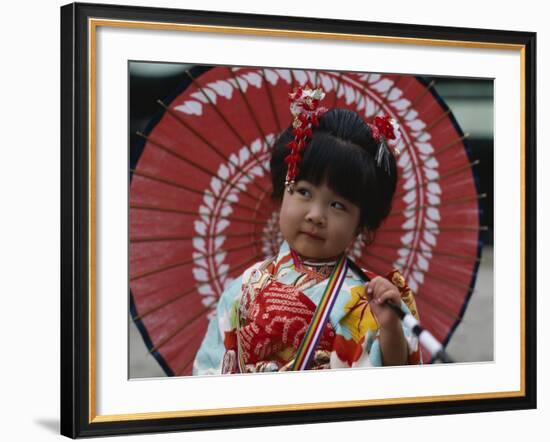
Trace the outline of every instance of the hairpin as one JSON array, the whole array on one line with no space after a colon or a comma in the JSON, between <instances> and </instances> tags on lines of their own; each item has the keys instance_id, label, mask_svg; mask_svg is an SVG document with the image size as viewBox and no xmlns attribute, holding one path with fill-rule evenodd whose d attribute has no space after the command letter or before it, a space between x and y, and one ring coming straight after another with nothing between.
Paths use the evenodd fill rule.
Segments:
<instances>
[{"instance_id":1,"label":"hairpin","mask_svg":"<svg viewBox=\"0 0 550 442\"><path fill-rule=\"evenodd\" d=\"M376 116L373 123L367 123L371 130L373 139L378 143L378 148L375 159L379 167L383 166L385 171L389 173L390 169L389 159L389 155L398 156L401 152L395 147L390 147L387 142L389 140L398 140L401 136L398 123L387 115L382 116Z\"/></svg>"},{"instance_id":2,"label":"hairpin","mask_svg":"<svg viewBox=\"0 0 550 442\"><path fill-rule=\"evenodd\" d=\"M291 151L285 158L288 167L285 182L285 186L291 192L295 183L295 179L299 172L299 164L308 140L312 135L312 126L318 126L318 118L326 112L327 108L319 106L320 101L326 96L322 88L311 89L308 85L304 88L296 88L293 92L289 93L290 109L293 119L292 123L294 139L286 145Z\"/></svg>"}]
</instances>

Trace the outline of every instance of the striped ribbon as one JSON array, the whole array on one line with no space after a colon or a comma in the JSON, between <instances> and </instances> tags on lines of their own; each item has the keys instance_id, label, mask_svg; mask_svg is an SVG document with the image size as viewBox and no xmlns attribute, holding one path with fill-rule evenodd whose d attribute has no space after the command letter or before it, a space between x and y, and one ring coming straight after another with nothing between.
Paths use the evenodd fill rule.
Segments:
<instances>
[{"instance_id":1,"label":"striped ribbon","mask_svg":"<svg viewBox=\"0 0 550 442\"><path fill-rule=\"evenodd\" d=\"M310 323L300 347L298 348L292 370L305 370L309 364L313 356L316 347L324 329L335 301L337 297L346 275L348 267L346 256L344 254L339 260L333 270L329 278L327 285Z\"/></svg>"}]
</instances>

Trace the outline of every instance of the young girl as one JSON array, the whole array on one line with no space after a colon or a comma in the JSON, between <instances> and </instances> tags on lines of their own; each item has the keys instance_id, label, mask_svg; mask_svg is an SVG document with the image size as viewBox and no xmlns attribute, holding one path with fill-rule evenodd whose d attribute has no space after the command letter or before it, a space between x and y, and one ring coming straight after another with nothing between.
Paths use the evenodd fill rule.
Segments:
<instances>
[{"instance_id":1,"label":"young girl","mask_svg":"<svg viewBox=\"0 0 550 442\"><path fill-rule=\"evenodd\" d=\"M325 110L318 105L324 94L320 89L299 89L291 95L291 111L294 117L293 125L281 134L274 146L271 162L273 197L280 205L280 230L284 239L277 256L252 265L225 290L220 299L194 363L193 373L198 375L393 365L422 363L417 338L404 326L386 303L391 303L418 317L414 299L402 276L395 270L384 277L359 268L346 257L346 250L361 232L370 238L390 211L397 180L396 160L385 141L394 135L388 119L377 118L376 124L367 124L353 111L342 109Z\"/></svg>"}]
</instances>

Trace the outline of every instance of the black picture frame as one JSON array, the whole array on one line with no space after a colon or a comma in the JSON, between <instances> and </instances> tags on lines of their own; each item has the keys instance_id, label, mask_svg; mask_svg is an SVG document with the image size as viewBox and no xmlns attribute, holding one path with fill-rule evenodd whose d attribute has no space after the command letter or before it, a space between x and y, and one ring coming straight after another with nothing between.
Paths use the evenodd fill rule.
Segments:
<instances>
[{"instance_id":1,"label":"black picture frame","mask_svg":"<svg viewBox=\"0 0 550 442\"><path fill-rule=\"evenodd\" d=\"M536 33L337 20L139 7L74 3L61 7L61 434L72 438L109 435L260 426L447 414L536 408ZM451 41L455 44L504 45L514 46L522 53L523 99L523 135L524 163L522 193L524 199L523 212L524 271L522 283L524 314L522 389L520 394L461 400L404 403L384 405L324 407L316 410L306 409L193 416L98 419L95 413L94 384L90 377L91 353L90 323L92 315L90 301L90 267L95 245L90 243L88 233L93 220L90 215L91 188L89 178L90 156L89 98L90 88L89 67L89 22L90 18L155 23L170 23L262 29L386 37L430 41Z\"/></svg>"}]
</instances>

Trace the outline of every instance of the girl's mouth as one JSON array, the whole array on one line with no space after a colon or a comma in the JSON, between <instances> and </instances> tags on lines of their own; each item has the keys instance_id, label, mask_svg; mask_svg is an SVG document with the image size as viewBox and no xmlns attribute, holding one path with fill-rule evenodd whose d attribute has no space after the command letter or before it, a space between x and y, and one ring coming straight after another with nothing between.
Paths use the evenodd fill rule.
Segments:
<instances>
[{"instance_id":1,"label":"girl's mouth","mask_svg":"<svg viewBox=\"0 0 550 442\"><path fill-rule=\"evenodd\" d=\"M301 233L309 237L310 238L317 240L323 240L325 239L317 235L307 232L302 231L299 233Z\"/></svg>"}]
</instances>

